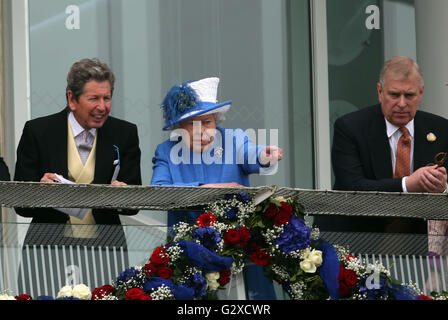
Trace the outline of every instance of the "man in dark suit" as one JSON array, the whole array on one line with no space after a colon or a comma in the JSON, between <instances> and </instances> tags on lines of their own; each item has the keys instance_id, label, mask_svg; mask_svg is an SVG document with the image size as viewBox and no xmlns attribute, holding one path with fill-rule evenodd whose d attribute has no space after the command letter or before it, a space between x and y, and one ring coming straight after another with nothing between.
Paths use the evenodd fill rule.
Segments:
<instances>
[{"instance_id":1,"label":"man in dark suit","mask_svg":"<svg viewBox=\"0 0 448 320\"><path fill-rule=\"evenodd\" d=\"M10 176L8 168L6 164L3 159L3 158L0 157L0 181L8 181L10 180Z\"/></svg>"},{"instance_id":2,"label":"man in dark suit","mask_svg":"<svg viewBox=\"0 0 448 320\"><path fill-rule=\"evenodd\" d=\"M57 113L28 121L25 125L17 151L17 158L14 181L58 182L63 178L78 183L109 184L116 185L141 185L140 157L141 153L136 125L110 116L112 98L115 78L108 66L95 59L83 59L73 65L68 75L66 92L67 108ZM24 245L59 245L93 247L113 247L126 249L126 241L119 215L134 215L139 211L125 210L103 209L87 210L84 215L78 216L68 209L34 208L15 208L16 213L24 217L33 218L25 239Z\"/></svg>"},{"instance_id":3,"label":"man in dark suit","mask_svg":"<svg viewBox=\"0 0 448 320\"><path fill-rule=\"evenodd\" d=\"M406 57L396 57L386 62L381 72L377 88L380 104L373 106L342 116L335 122L332 152L332 163L335 176L334 190L405 192L422 192L441 193L446 191L447 183L447 173L445 168L427 164L434 163L435 154L448 151L448 120L436 115L417 110L422 99L424 88L423 78L419 67L415 61ZM419 219L408 219L357 217L315 217L315 223L323 231L370 232L427 233L426 221ZM409 142L404 142L404 149L408 148L408 172L399 174L401 163L398 153L401 136L409 136ZM407 134L402 133L404 126Z\"/></svg>"},{"instance_id":4,"label":"man in dark suit","mask_svg":"<svg viewBox=\"0 0 448 320\"><path fill-rule=\"evenodd\" d=\"M58 113L29 121L25 124L20 142L17 151L17 159L14 180L19 181L53 182L58 179L55 173L69 180L68 157L68 122L72 113L73 124L90 131L95 130L96 138L96 147L94 167L94 177L91 183L98 184L124 184L141 185L140 157L141 153L136 125L110 116L112 98L115 78L111 70L104 64L97 60L84 59L73 65L67 78L67 85L66 94L68 107ZM16 208L16 212L21 216L33 218L33 223L67 223L69 216L54 209L24 209ZM93 210L94 219L97 224L120 225L119 214L136 214L138 211ZM111 181L115 170L117 157L120 156L120 169L115 181Z\"/></svg>"}]
</instances>

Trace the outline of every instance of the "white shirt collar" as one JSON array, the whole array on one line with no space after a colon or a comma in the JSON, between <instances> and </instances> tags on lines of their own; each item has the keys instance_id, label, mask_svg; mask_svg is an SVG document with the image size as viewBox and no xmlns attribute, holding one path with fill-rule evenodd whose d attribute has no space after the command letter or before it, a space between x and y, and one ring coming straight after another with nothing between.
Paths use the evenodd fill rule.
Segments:
<instances>
[{"instance_id":1,"label":"white shirt collar","mask_svg":"<svg viewBox=\"0 0 448 320\"><path fill-rule=\"evenodd\" d=\"M392 124L386 119L385 118L387 134L388 138L389 138L399 130L399 127ZM414 119L412 119L405 127L407 128L412 139L414 136Z\"/></svg>"},{"instance_id":2,"label":"white shirt collar","mask_svg":"<svg viewBox=\"0 0 448 320\"><path fill-rule=\"evenodd\" d=\"M70 112L69 115L69 119L73 134L74 137L76 138L81 132L85 130L79 123L74 116L73 112ZM96 132L96 128L93 128L88 131L94 136L95 136Z\"/></svg>"}]
</instances>

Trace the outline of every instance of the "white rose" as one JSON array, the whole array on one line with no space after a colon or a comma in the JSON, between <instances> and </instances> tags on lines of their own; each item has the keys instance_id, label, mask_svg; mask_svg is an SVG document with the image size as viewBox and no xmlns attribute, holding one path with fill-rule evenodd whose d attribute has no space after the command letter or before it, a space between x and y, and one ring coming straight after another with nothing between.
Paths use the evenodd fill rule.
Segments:
<instances>
[{"instance_id":1,"label":"white rose","mask_svg":"<svg viewBox=\"0 0 448 320\"><path fill-rule=\"evenodd\" d=\"M315 273L316 271L316 267L314 263L310 260L308 259L306 259L300 262L300 267L304 272L309 273Z\"/></svg>"},{"instance_id":2,"label":"white rose","mask_svg":"<svg viewBox=\"0 0 448 320\"><path fill-rule=\"evenodd\" d=\"M0 294L0 300L16 300L15 297L7 295L8 294Z\"/></svg>"},{"instance_id":3,"label":"white rose","mask_svg":"<svg viewBox=\"0 0 448 320\"><path fill-rule=\"evenodd\" d=\"M91 298L91 293L90 288L83 284L78 284L73 288L72 293L73 297L78 298L82 300L90 300Z\"/></svg>"},{"instance_id":4,"label":"white rose","mask_svg":"<svg viewBox=\"0 0 448 320\"><path fill-rule=\"evenodd\" d=\"M219 286L219 283L216 281L220 278L220 274L219 272L215 272L213 273L209 273L205 275L206 281L207 281L207 285L210 290L217 290Z\"/></svg>"},{"instance_id":5,"label":"white rose","mask_svg":"<svg viewBox=\"0 0 448 320\"><path fill-rule=\"evenodd\" d=\"M209 289L213 291L213 290L217 290L220 285L219 284L216 280L212 281L208 281L207 279L207 284Z\"/></svg>"},{"instance_id":6,"label":"white rose","mask_svg":"<svg viewBox=\"0 0 448 320\"><path fill-rule=\"evenodd\" d=\"M205 275L205 278L209 281L215 281L219 279L220 278L220 274L219 272L215 272L213 273L209 273Z\"/></svg>"},{"instance_id":7,"label":"white rose","mask_svg":"<svg viewBox=\"0 0 448 320\"><path fill-rule=\"evenodd\" d=\"M287 200L282 196L276 196L278 197L274 198L276 201L283 202L287 202Z\"/></svg>"},{"instance_id":8,"label":"white rose","mask_svg":"<svg viewBox=\"0 0 448 320\"><path fill-rule=\"evenodd\" d=\"M322 251L318 250L312 250L309 254L307 259L311 260L317 267L321 265L323 260L322 259Z\"/></svg>"},{"instance_id":9,"label":"white rose","mask_svg":"<svg viewBox=\"0 0 448 320\"><path fill-rule=\"evenodd\" d=\"M57 298L71 297L72 295L72 287L68 285L67 285L63 287L62 287L58 293L57 296Z\"/></svg>"}]
</instances>

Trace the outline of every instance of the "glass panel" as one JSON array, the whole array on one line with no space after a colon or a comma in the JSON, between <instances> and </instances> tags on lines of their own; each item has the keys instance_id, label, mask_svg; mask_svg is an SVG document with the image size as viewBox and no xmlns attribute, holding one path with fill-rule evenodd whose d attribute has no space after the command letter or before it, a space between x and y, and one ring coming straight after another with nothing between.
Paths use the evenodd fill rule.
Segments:
<instances>
[{"instance_id":1,"label":"glass panel","mask_svg":"<svg viewBox=\"0 0 448 320\"><path fill-rule=\"evenodd\" d=\"M327 21L329 80L330 116L330 131L332 140L334 122L342 115L379 103L377 95L376 86L383 63L394 56L405 55L416 60L416 41L414 1L384 0L349 0L333 1L326 1L327 7Z\"/></svg>"},{"instance_id":2,"label":"glass panel","mask_svg":"<svg viewBox=\"0 0 448 320\"><path fill-rule=\"evenodd\" d=\"M29 225L0 223L4 236L0 248L0 292L14 296L24 292L35 298L41 295L56 297L60 289L67 284L86 284L91 290L106 284L112 284L128 267L145 266L155 248L166 243L167 229L162 226L124 226L128 243L127 247L115 246L100 246L96 243L81 242L63 243L52 242L51 236L54 236L55 225L35 225L35 230L41 239L46 238L49 242L38 245L31 244L23 246L17 244L22 231L28 229ZM342 246L349 249L349 253L358 258L363 265L380 263L390 272L390 276L403 284L415 284L427 296L433 291L447 290L448 274L448 256L426 256L424 248L427 244L428 237L416 235L399 235L340 233L327 233L321 233L321 237L334 245ZM233 290L225 290L220 293L220 299L243 299L244 295L237 295L243 281L241 277L237 277L229 284ZM113 226L97 226L104 236L114 238L117 231ZM436 236L440 242L447 242L447 237ZM277 294L277 299L288 299L286 295Z\"/></svg>"},{"instance_id":3,"label":"glass panel","mask_svg":"<svg viewBox=\"0 0 448 320\"><path fill-rule=\"evenodd\" d=\"M379 7L381 1L373 0L351 0L333 1L329 0L327 4L327 23L329 76L330 126L331 142L333 137L333 126L336 119L347 113L378 103L376 92L376 85L379 73L383 63L383 37L380 30L366 28L366 21L369 16L365 13L368 6L372 5Z\"/></svg>"},{"instance_id":4,"label":"glass panel","mask_svg":"<svg viewBox=\"0 0 448 320\"><path fill-rule=\"evenodd\" d=\"M308 1L295 1L293 0L289 2L288 14L289 22L289 51L290 59L289 63L290 73L290 109L289 109L291 125L290 133L291 139L291 150L287 155L294 159L290 169L291 176L294 177L293 186L298 188L311 189L315 188L314 174L313 115L312 87L311 64L310 54L311 50L310 45L310 11Z\"/></svg>"},{"instance_id":5,"label":"glass panel","mask_svg":"<svg viewBox=\"0 0 448 320\"><path fill-rule=\"evenodd\" d=\"M97 57L110 65L117 79L113 100L112 115L137 123L142 153L142 176L144 184L149 184L152 174L152 158L157 145L169 137L162 129L161 102L169 87L184 81L216 76L221 78L217 100L232 99L233 104L223 124L226 128L266 129L266 133L257 136L259 142L278 143L286 152L277 174L266 176L251 176L251 186L276 184L286 186L313 187L313 157L312 134L309 16L308 0L293 1L239 0L111 0L107 1L97 0L73 1L69 0L29 0L31 77L31 114L33 119L59 111L65 106L65 81L69 68L74 62L86 57ZM138 217L145 221L166 223L165 215L142 212Z\"/></svg>"},{"instance_id":6,"label":"glass panel","mask_svg":"<svg viewBox=\"0 0 448 320\"><path fill-rule=\"evenodd\" d=\"M68 237L63 243L60 231L67 226L51 224L10 224L4 223L0 225L3 231L3 239L0 249L1 253L0 257L1 261L0 291L13 295L24 293L30 294L35 298L40 295L47 295L55 297L61 288L67 284L85 284L92 290L97 287L107 284L111 284L122 272L130 266L142 266L148 262L149 256L155 248L166 242L166 228L159 226L124 226L127 245L106 245L85 239L67 242ZM121 232L121 227L113 226L97 225L98 231L106 238L111 240L116 239L116 234ZM28 238L25 245L19 245L23 240L23 234L32 228L35 239ZM78 225L80 229L84 230L90 226Z\"/></svg>"}]
</instances>

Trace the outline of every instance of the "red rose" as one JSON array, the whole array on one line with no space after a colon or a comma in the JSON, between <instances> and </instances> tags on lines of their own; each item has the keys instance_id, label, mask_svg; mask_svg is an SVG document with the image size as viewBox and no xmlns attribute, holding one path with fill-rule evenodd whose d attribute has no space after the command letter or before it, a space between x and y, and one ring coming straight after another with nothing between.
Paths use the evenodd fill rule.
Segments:
<instances>
[{"instance_id":1,"label":"red rose","mask_svg":"<svg viewBox=\"0 0 448 320\"><path fill-rule=\"evenodd\" d=\"M220 273L220 278L217 280L220 285L224 287L224 286L230 282L230 278L231 272L232 271L228 270Z\"/></svg>"},{"instance_id":2,"label":"red rose","mask_svg":"<svg viewBox=\"0 0 448 320\"><path fill-rule=\"evenodd\" d=\"M240 230L239 228L240 244L241 246L246 247L248 242L250 238L250 231L247 227L243 226Z\"/></svg>"},{"instance_id":3,"label":"red rose","mask_svg":"<svg viewBox=\"0 0 448 320\"><path fill-rule=\"evenodd\" d=\"M344 282L347 284L349 288L354 288L357 283L358 283L358 279L356 274L354 271L345 269L344 274Z\"/></svg>"},{"instance_id":4,"label":"red rose","mask_svg":"<svg viewBox=\"0 0 448 320\"><path fill-rule=\"evenodd\" d=\"M280 226L288 222L289 222L290 218L291 218L291 214L287 211L281 211L275 216L274 221L274 225L276 226Z\"/></svg>"},{"instance_id":5,"label":"red rose","mask_svg":"<svg viewBox=\"0 0 448 320\"><path fill-rule=\"evenodd\" d=\"M153 252L149 261L155 265L157 266L162 265L166 265L170 260L170 258L166 251L164 247L158 247Z\"/></svg>"},{"instance_id":6,"label":"red rose","mask_svg":"<svg viewBox=\"0 0 448 320\"><path fill-rule=\"evenodd\" d=\"M249 256L250 259L256 264L262 266L268 265L270 261L270 256L262 247L252 243L251 248L251 252Z\"/></svg>"},{"instance_id":7,"label":"red rose","mask_svg":"<svg viewBox=\"0 0 448 320\"><path fill-rule=\"evenodd\" d=\"M148 299L148 295L144 294L143 290L138 288L131 288L133 289L129 289L126 293L126 297L125 300L151 300L150 296L149 297L150 299Z\"/></svg>"},{"instance_id":8,"label":"red rose","mask_svg":"<svg viewBox=\"0 0 448 320\"><path fill-rule=\"evenodd\" d=\"M32 297L28 294L21 294L17 296L15 296L16 301L17 300L32 300Z\"/></svg>"},{"instance_id":9,"label":"red rose","mask_svg":"<svg viewBox=\"0 0 448 320\"><path fill-rule=\"evenodd\" d=\"M155 275L157 272L157 266L152 263L148 263L150 264L145 264L144 269L145 274L150 275Z\"/></svg>"},{"instance_id":10,"label":"red rose","mask_svg":"<svg viewBox=\"0 0 448 320\"><path fill-rule=\"evenodd\" d=\"M434 300L432 299L427 296L422 294L422 295L417 296L417 300Z\"/></svg>"},{"instance_id":11,"label":"red rose","mask_svg":"<svg viewBox=\"0 0 448 320\"><path fill-rule=\"evenodd\" d=\"M281 206L280 211L283 211L289 213L291 216L293 213L293 209L291 205L290 205L286 202L281 202Z\"/></svg>"},{"instance_id":12,"label":"red rose","mask_svg":"<svg viewBox=\"0 0 448 320\"><path fill-rule=\"evenodd\" d=\"M240 243L240 232L236 229L229 229L224 235L224 241L227 245L228 244L236 245Z\"/></svg>"},{"instance_id":13,"label":"red rose","mask_svg":"<svg viewBox=\"0 0 448 320\"><path fill-rule=\"evenodd\" d=\"M341 297L343 297L349 295L349 294L351 290L351 289L347 287L347 286L344 282L340 282L339 285L339 293Z\"/></svg>"},{"instance_id":14,"label":"red rose","mask_svg":"<svg viewBox=\"0 0 448 320\"><path fill-rule=\"evenodd\" d=\"M264 213L265 217L269 219L273 219L275 216L279 211L278 207L273 203L271 203Z\"/></svg>"},{"instance_id":15,"label":"red rose","mask_svg":"<svg viewBox=\"0 0 448 320\"><path fill-rule=\"evenodd\" d=\"M161 266L157 271L158 276L164 279L171 279L171 278L173 275L173 270L171 268L163 266Z\"/></svg>"},{"instance_id":16,"label":"red rose","mask_svg":"<svg viewBox=\"0 0 448 320\"><path fill-rule=\"evenodd\" d=\"M356 274L353 270L349 270L345 269L341 264L340 266L340 270L338 278L339 286L339 292L342 297L348 295L352 289L357 285L358 279Z\"/></svg>"},{"instance_id":17,"label":"red rose","mask_svg":"<svg viewBox=\"0 0 448 320\"><path fill-rule=\"evenodd\" d=\"M201 215L200 215L196 222L196 225L202 227L213 226L216 221L216 217L211 213L206 213Z\"/></svg>"},{"instance_id":18,"label":"red rose","mask_svg":"<svg viewBox=\"0 0 448 320\"><path fill-rule=\"evenodd\" d=\"M91 299L94 300L100 300L104 298L106 296L108 296L115 293L117 291L116 288L111 285L108 284L104 285L104 286L96 288L93 290Z\"/></svg>"}]
</instances>

